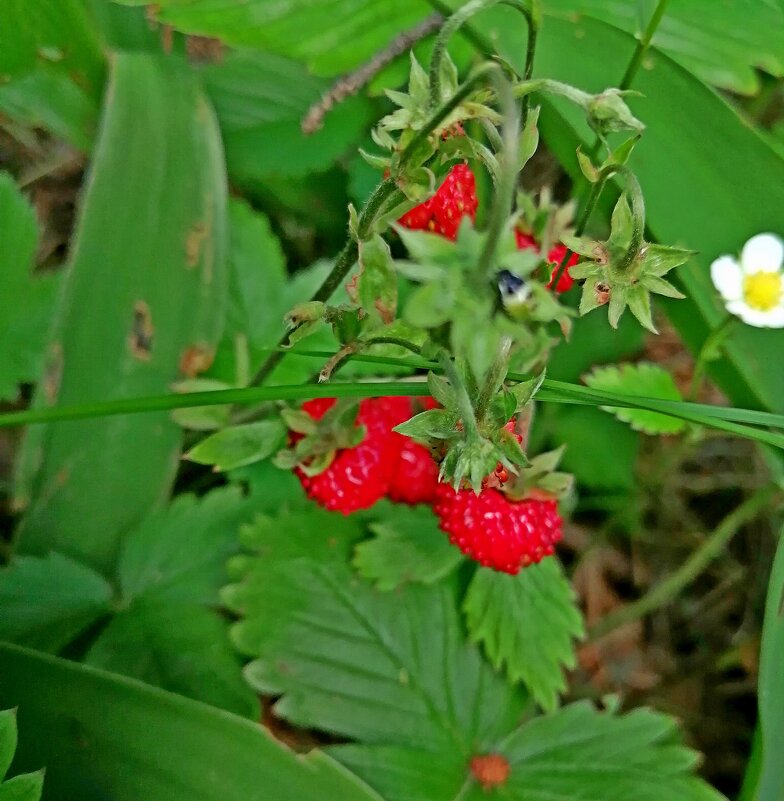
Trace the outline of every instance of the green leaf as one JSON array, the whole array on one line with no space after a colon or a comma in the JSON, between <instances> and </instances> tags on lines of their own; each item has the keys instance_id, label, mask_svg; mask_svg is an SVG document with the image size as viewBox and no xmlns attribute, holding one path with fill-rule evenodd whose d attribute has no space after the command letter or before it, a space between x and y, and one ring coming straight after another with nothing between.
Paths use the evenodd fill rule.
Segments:
<instances>
[{"instance_id":1,"label":"green leaf","mask_svg":"<svg viewBox=\"0 0 784 801\"><path fill-rule=\"evenodd\" d=\"M503 668L512 682L523 681L537 702L546 710L553 710L558 705L558 696L566 690L564 671L576 665L573 640L584 635L582 616L576 604L576 598L557 558L546 558L538 564L527 567L514 577L483 568L478 569L469 587L464 605L468 630L473 640L482 643L489 658L496 668Z\"/></svg>"},{"instance_id":2,"label":"green leaf","mask_svg":"<svg viewBox=\"0 0 784 801\"><path fill-rule=\"evenodd\" d=\"M657 364L643 363L627 364L597 368L585 377L585 382L589 387L603 391L618 392L633 396L678 401L683 399L671 375ZM651 435L664 434L675 434L683 431L686 425L684 421L670 416L643 410L603 406L602 409L613 414L620 420L627 423L634 429Z\"/></svg>"},{"instance_id":3,"label":"green leaf","mask_svg":"<svg viewBox=\"0 0 784 801\"><path fill-rule=\"evenodd\" d=\"M39 801L43 790L44 772L42 770L38 772L19 775L12 778L0 785L0 801Z\"/></svg>"},{"instance_id":4,"label":"green leaf","mask_svg":"<svg viewBox=\"0 0 784 801\"><path fill-rule=\"evenodd\" d=\"M112 590L108 583L90 568L59 554L53 552L44 557L16 557L7 568L0 570L0 638L39 649L55 653L109 612Z\"/></svg>"},{"instance_id":5,"label":"green leaf","mask_svg":"<svg viewBox=\"0 0 784 801\"><path fill-rule=\"evenodd\" d=\"M35 212L23 196L10 175L0 172L0 243L0 298L13 299L13 303L3 303L3 333L0 339L0 400L15 400L18 395L19 383L37 381L43 370L43 359L59 278L53 274L33 276L32 271L38 236Z\"/></svg>"},{"instance_id":6,"label":"green leaf","mask_svg":"<svg viewBox=\"0 0 784 801\"><path fill-rule=\"evenodd\" d=\"M256 657L246 670L247 679L262 692L283 696L276 706L276 713L299 726L316 728L372 743L399 744L435 751L456 751L467 755L474 744L489 744L511 728L521 711L522 695L507 687L482 661L477 650L463 641L453 586L443 582L433 586L409 585L393 593L384 593L357 579L335 552L331 560L308 555L279 560L258 554L246 560L243 582L227 587L223 599L243 618L233 629L234 640L242 652ZM309 554L311 543L322 550L326 541L334 537L330 528L287 531L289 550L296 537L301 554ZM275 521L282 530L286 520Z\"/></svg>"},{"instance_id":7,"label":"green leaf","mask_svg":"<svg viewBox=\"0 0 784 801\"><path fill-rule=\"evenodd\" d=\"M207 91L216 108L226 148L227 168L233 179L244 182L261 180L272 174L282 176L301 176L309 172L324 170L359 142L370 121L370 103L365 97L350 97L330 110L324 117L323 127L308 136L302 132L301 124L309 108L327 92L331 82L311 76L303 65L285 56L293 55L284 50L281 55L244 50L227 53L221 62L203 68Z\"/></svg>"},{"instance_id":8,"label":"green leaf","mask_svg":"<svg viewBox=\"0 0 784 801\"><path fill-rule=\"evenodd\" d=\"M231 406L216 405L181 409L177 409L172 412L172 419L179 425L185 428L197 431L207 431L217 429L228 425L231 414ZM231 388L230 384L212 379L196 378L178 382L172 387L175 391L185 393L225 390Z\"/></svg>"},{"instance_id":9,"label":"green leaf","mask_svg":"<svg viewBox=\"0 0 784 801\"><path fill-rule=\"evenodd\" d=\"M5 776L13 759L17 744L16 714L14 710L0 710L0 783Z\"/></svg>"},{"instance_id":10,"label":"green leaf","mask_svg":"<svg viewBox=\"0 0 784 801\"><path fill-rule=\"evenodd\" d=\"M516 801L607 801L724 801L724 796L711 788L693 773L700 756L683 745L674 719L645 708L623 715L597 712L588 702L578 702L553 713L527 721L489 751L477 750L476 754L493 753L507 760L510 770L506 783L491 790L483 789L470 771L468 764L453 752L438 754L422 749L382 746L333 746L330 753L371 784L389 801L479 801L491 796Z\"/></svg>"},{"instance_id":11,"label":"green leaf","mask_svg":"<svg viewBox=\"0 0 784 801\"><path fill-rule=\"evenodd\" d=\"M511 768L508 789L510 797L523 801L579 798L584 801L672 801L718 801L725 797L692 774L699 761L697 754L683 746L674 719L642 707L624 716L597 713L587 701L570 705L553 714L537 718L519 729L504 743L503 752L509 760ZM470 799L482 797L475 793Z\"/></svg>"},{"instance_id":12,"label":"green leaf","mask_svg":"<svg viewBox=\"0 0 784 801\"><path fill-rule=\"evenodd\" d=\"M360 272L357 278L357 298L359 303L369 314L378 316L383 324L393 323L396 315L398 296L397 279L388 244L376 233L372 238L359 244L359 254Z\"/></svg>"},{"instance_id":13,"label":"green leaf","mask_svg":"<svg viewBox=\"0 0 784 801\"><path fill-rule=\"evenodd\" d=\"M39 801L42 792L43 780L43 771L19 775L3 781L14 756L17 745L17 735L16 710L12 709L4 711L0 709L0 801Z\"/></svg>"},{"instance_id":14,"label":"green leaf","mask_svg":"<svg viewBox=\"0 0 784 801\"><path fill-rule=\"evenodd\" d=\"M88 664L138 679L179 694L202 701L250 719L257 719L260 705L242 677L239 663L229 640L226 623L213 610L188 604L163 605L156 598L149 601L142 598L117 613L88 652L85 660Z\"/></svg>"},{"instance_id":15,"label":"green leaf","mask_svg":"<svg viewBox=\"0 0 784 801\"><path fill-rule=\"evenodd\" d=\"M784 748L784 719L780 713L784 700L784 672L781 667L784 662L784 618L782 602L784 598L784 534L780 538L768 588L760 661L758 699L762 757L755 801L781 801L781 789L784 784L784 766L779 756Z\"/></svg>"},{"instance_id":16,"label":"green leaf","mask_svg":"<svg viewBox=\"0 0 784 801\"><path fill-rule=\"evenodd\" d=\"M407 507L383 503L374 508L374 514L378 512L378 518L370 524L370 529L375 536L357 545L353 564L360 575L374 582L380 590L391 590L410 582L432 584L450 573L463 560L460 551L451 544L445 534L438 528L437 521L431 509L425 506Z\"/></svg>"},{"instance_id":17,"label":"green leaf","mask_svg":"<svg viewBox=\"0 0 784 801\"><path fill-rule=\"evenodd\" d=\"M760 89L760 80L754 68L758 67L776 76L784 75L784 46L776 32L784 25L784 10L770 3L753 0L736 0L718 5L712 0L681 0L670 4L654 36L653 45L708 83L743 94L754 94ZM621 0L546 0L543 4L547 12L570 17L581 11L636 35L647 20L639 21L635 4Z\"/></svg>"},{"instance_id":18,"label":"green leaf","mask_svg":"<svg viewBox=\"0 0 784 801\"><path fill-rule=\"evenodd\" d=\"M305 8L296 0L231 0L216 5L214 0L196 0L186 3L175 0L164 0L159 6L158 19L186 32L215 36L230 44L254 46L307 62L317 74L334 75L345 72L362 63L382 49L401 31L421 21L430 11L417 0L400 0L391 13L387 0L338 0L311 3ZM146 0L121 0L130 5L144 4Z\"/></svg>"},{"instance_id":19,"label":"green leaf","mask_svg":"<svg viewBox=\"0 0 784 801\"><path fill-rule=\"evenodd\" d=\"M56 324L49 346L46 378L38 387L35 406L48 407L165 392L195 364L207 362L223 325L225 301L226 183L218 126L195 75L176 58L121 52L114 57L98 141L81 203ZM109 575L115 565L122 537L152 509L163 504L175 478L182 432L166 412L40 428L28 433L19 466L18 504L27 509L19 534L19 551L38 556L54 549ZM167 209L164 219L152 210Z\"/></svg>"},{"instance_id":20,"label":"green leaf","mask_svg":"<svg viewBox=\"0 0 784 801\"><path fill-rule=\"evenodd\" d=\"M0 645L0 705L19 705L20 728L19 761L23 768L37 767L42 759L47 765L46 783L52 798L86 801L161 799L169 801L247 801L263 792L265 801L323 801L328 798L346 801L382 801L371 789L318 749L306 755L294 755L255 723L131 679L8 645Z\"/></svg>"},{"instance_id":21,"label":"green leaf","mask_svg":"<svg viewBox=\"0 0 784 801\"><path fill-rule=\"evenodd\" d=\"M230 470L260 461L269 457L285 444L286 428L280 420L267 420L259 422L229 427L207 437L201 441L186 454L186 458L199 464L213 465L215 471L220 472Z\"/></svg>"},{"instance_id":22,"label":"green leaf","mask_svg":"<svg viewBox=\"0 0 784 801\"><path fill-rule=\"evenodd\" d=\"M199 499L189 495L180 495L168 509L152 513L126 538L121 555L118 571L121 599L117 613L92 646L86 657L88 663L143 680L249 717L258 714L257 701L242 680L239 665L228 640L226 623L216 611L219 587L225 580L224 562L238 548L238 529L251 513L238 488L218 489Z\"/></svg>"},{"instance_id":23,"label":"green leaf","mask_svg":"<svg viewBox=\"0 0 784 801\"><path fill-rule=\"evenodd\" d=\"M105 62L97 26L88 3L71 0L5 0L0 6L0 73L3 77L0 87L0 112L18 124L30 128L43 126L85 152L90 149L98 116L98 103L104 80Z\"/></svg>"}]
</instances>

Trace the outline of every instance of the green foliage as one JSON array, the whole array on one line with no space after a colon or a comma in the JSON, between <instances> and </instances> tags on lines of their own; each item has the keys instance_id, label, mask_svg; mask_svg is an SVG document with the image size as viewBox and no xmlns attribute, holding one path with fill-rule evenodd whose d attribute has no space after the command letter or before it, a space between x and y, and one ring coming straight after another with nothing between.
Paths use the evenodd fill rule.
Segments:
<instances>
[{"instance_id":1,"label":"green foliage","mask_svg":"<svg viewBox=\"0 0 784 801\"><path fill-rule=\"evenodd\" d=\"M416 23L428 14L428 8L415 0L404 0L396 4L392 15L387 0L342 0L309 4L306 14L298 0L235 0L215 6L214 0L198 0L184 4L178 0L165 0L158 5L157 18L182 31L219 37L227 44L253 46L305 61L316 75L335 75L347 71L363 62L384 46L402 30ZM146 0L120 0L130 5L146 4Z\"/></svg>"},{"instance_id":2,"label":"green foliage","mask_svg":"<svg viewBox=\"0 0 784 801\"><path fill-rule=\"evenodd\" d=\"M35 214L10 176L0 172L0 243L0 297L9 300L3 306L3 333L0 339L0 400L16 400L19 383L36 381L40 377L43 366L43 356L59 280L53 275L33 276L32 271L38 235Z\"/></svg>"},{"instance_id":3,"label":"green foliage","mask_svg":"<svg viewBox=\"0 0 784 801\"><path fill-rule=\"evenodd\" d=\"M784 9L773 3L744 0L718 4L711 0L671 0L654 37L653 44L706 82L743 94L755 94L760 89L760 79L754 68L759 68L779 77L784 74L784 47L777 33L784 24ZM646 26L654 7L654 2L630 3L620 0L544 0L543 5L547 12L564 16L584 13L637 35Z\"/></svg>"},{"instance_id":4,"label":"green foliage","mask_svg":"<svg viewBox=\"0 0 784 801\"><path fill-rule=\"evenodd\" d=\"M230 53L218 63L206 67L203 72L207 91L216 108L226 149L227 168L233 178L240 181L263 180L269 175L298 176L326 169L360 139L369 122L370 103L362 97L351 98L326 115L322 129L308 135L302 132L301 123L308 110L328 89L329 81L314 77L297 61L266 52L239 50Z\"/></svg>"},{"instance_id":5,"label":"green foliage","mask_svg":"<svg viewBox=\"0 0 784 801\"><path fill-rule=\"evenodd\" d=\"M76 0L5 0L0 6L0 73L5 78L0 86L0 111L26 127L45 126L83 151L89 150L98 116L98 100L103 84L105 65L95 21L86 3Z\"/></svg>"},{"instance_id":6,"label":"green foliage","mask_svg":"<svg viewBox=\"0 0 784 801\"><path fill-rule=\"evenodd\" d=\"M608 797L620 801L719 801L725 798L692 774L699 756L682 745L673 719L647 709L639 709L622 717L612 712L598 713L588 702L579 702L546 716L533 719L512 731L494 752L508 760L510 771L507 782L489 794L514 801L555 801L578 798L585 801L605 801ZM467 766L452 754L436 754L431 751L388 746L333 746L331 753L375 787L390 801L482 801L488 793L467 770Z\"/></svg>"},{"instance_id":7,"label":"green foliage","mask_svg":"<svg viewBox=\"0 0 784 801\"><path fill-rule=\"evenodd\" d=\"M17 744L17 730L16 711L12 709L4 711L0 710L0 801L38 801L41 796L44 776L42 771L19 775L4 781L7 772L15 753Z\"/></svg>"},{"instance_id":8,"label":"green foliage","mask_svg":"<svg viewBox=\"0 0 784 801\"><path fill-rule=\"evenodd\" d=\"M779 756L784 748L784 719L780 712L784 698L784 673L781 668L784 663L784 617L782 613L782 600L784 596L784 536L780 536L769 584L762 637L758 691L759 721L761 744L761 762L756 787L755 801L779 801L784 780L784 766Z\"/></svg>"},{"instance_id":9,"label":"green foliage","mask_svg":"<svg viewBox=\"0 0 784 801\"><path fill-rule=\"evenodd\" d=\"M168 391L170 384L209 355L220 333L225 305L225 181L217 125L195 79L178 62L141 53L116 56L99 140L82 204L56 328L49 346L46 378L38 387L36 406L68 404ZM122 534L165 499L174 478L180 447L180 429L163 413L40 429L29 434L22 457L19 504L28 507L18 543L23 552L41 554L54 549L107 573L112 569Z\"/></svg>"},{"instance_id":10,"label":"green foliage","mask_svg":"<svg viewBox=\"0 0 784 801\"><path fill-rule=\"evenodd\" d=\"M225 471L235 469L268 458L284 445L286 438L286 429L279 420L267 420L254 423L228 427L202 440L186 454L186 458L199 464L212 465L215 471Z\"/></svg>"},{"instance_id":11,"label":"green foliage","mask_svg":"<svg viewBox=\"0 0 784 801\"><path fill-rule=\"evenodd\" d=\"M42 759L47 763L47 788L52 797L87 801L157 799L172 801L243 801L258 796L261 787L267 801L323 801L326 797L351 801L380 801L378 795L319 750L297 756L276 741L259 725L214 708L114 674L7 645L0 645L0 705L19 705L21 722L20 765L25 767Z\"/></svg>"},{"instance_id":12,"label":"green foliage","mask_svg":"<svg viewBox=\"0 0 784 801\"><path fill-rule=\"evenodd\" d=\"M468 589L464 605L468 630L472 639L483 644L489 658L497 669L503 667L512 682L523 681L532 696L545 710L552 711L558 705L558 696L566 690L564 671L576 665L573 640L584 635L582 616L577 606L575 594L557 558L547 558L538 564L527 567L513 577L484 568L478 569Z\"/></svg>"},{"instance_id":13,"label":"green foliage","mask_svg":"<svg viewBox=\"0 0 784 801\"><path fill-rule=\"evenodd\" d=\"M200 500L188 495L180 495L168 509L152 513L125 540L118 565L118 592L120 597L115 614L90 648L86 658L88 663L199 699L248 717L256 717L259 705L241 678L238 664L228 640L225 622L216 610L218 589L225 579L223 563L236 549L238 527L249 515L249 508L236 488L214 491Z\"/></svg>"},{"instance_id":14,"label":"green foliage","mask_svg":"<svg viewBox=\"0 0 784 801\"><path fill-rule=\"evenodd\" d=\"M112 590L106 581L91 569L53 551L45 557L18 557L7 567L0 571L0 638L45 651L55 653L98 620L109 613Z\"/></svg>"},{"instance_id":15,"label":"green foliage","mask_svg":"<svg viewBox=\"0 0 784 801\"><path fill-rule=\"evenodd\" d=\"M597 368L585 377L586 384L591 388L633 396L680 401L682 397L671 375L659 365L648 363L637 363ZM644 410L602 406L603 410L611 412L620 420L627 423L635 430L653 435L662 434L677 434L684 430L686 424L683 420Z\"/></svg>"},{"instance_id":16,"label":"green foliage","mask_svg":"<svg viewBox=\"0 0 784 801\"><path fill-rule=\"evenodd\" d=\"M477 648L464 641L458 613L458 593L454 582L444 580L433 586L412 584L391 592L379 592L350 573L344 561L357 531L351 531L352 521L332 516L335 525L317 522L310 512L276 519L266 518L244 532L244 543L252 552L235 560L231 571L237 582L224 589L224 599L242 618L232 631L239 649L256 658L247 668L248 679L261 691L283 696L275 706L276 714L294 723L358 739L360 744L335 746L329 751L391 801L435 801L486 796L468 768L472 756L497 752L508 760L512 770L503 792L509 799L604 798L708 801L720 797L691 774L697 756L682 746L672 719L643 709L626 716L601 714L585 703L518 725L526 697L501 680L482 659ZM580 620L569 601L552 620L579 630ZM551 640L552 652L535 655L557 673L563 654ZM556 575L548 575L569 595L568 585ZM562 604L564 592L547 598ZM553 571L542 565L540 579ZM497 622L502 610L489 610ZM506 599L522 597L514 590Z\"/></svg>"},{"instance_id":17,"label":"green foliage","mask_svg":"<svg viewBox=\"0 0 784 801\"><path fill-rule=\"evenodd\" d=\"M431 584L443 579L464 559L459 550L450 543L444 533L438 529L436 517L427 506L408 507L385 502L376 506L372 513L374 518L369 527L374 536L362 542L357 546L353 564L360 575L374 582L379 590L391 590L410 582Z\"/></svg>"}]
</instances>

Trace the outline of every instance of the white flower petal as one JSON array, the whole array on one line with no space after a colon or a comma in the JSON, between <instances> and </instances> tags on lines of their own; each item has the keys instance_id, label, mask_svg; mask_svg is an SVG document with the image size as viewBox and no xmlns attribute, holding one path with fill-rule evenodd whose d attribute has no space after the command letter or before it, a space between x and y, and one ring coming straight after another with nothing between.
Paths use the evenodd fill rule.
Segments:
<instances>
[{"instance_id":1,"label":"white flower petal","mask_svg":"<svg viewBox=\"0 0 784 801\"><path fill-rule=\"evenodd\" d=\"M737 261L730 256L725 255L715 260L711 265L711 277L715 287L726 301L733 301L742 298L743 292L743 272Z\"/></svg>"},{"instance_id":2,"label":"white flower petal","mask_svg":"<svg viewBox=\"0 0 784 801\"><path fill-rule=\"evenodd\" d=\"M727 310L732 314L738 317L745 323L752 326L762 328L775 328L784 327L784 306L778 306L772 310L764 311L752 308L742 301L735 301L727 304Z\"/></svg>"},{"instance_id":3,"label":"white flower petal","mask_svg":"<svg viewBox=\"0 0 784 801\"><path fill-rule=\"evenodd\" d=\"M744 245L741 256L741 265L744 273L749 274L760 272L771 272L780 270L784 261L784 243L776 234L767 233L754 236Z\"/></svg>"}]
</instances>

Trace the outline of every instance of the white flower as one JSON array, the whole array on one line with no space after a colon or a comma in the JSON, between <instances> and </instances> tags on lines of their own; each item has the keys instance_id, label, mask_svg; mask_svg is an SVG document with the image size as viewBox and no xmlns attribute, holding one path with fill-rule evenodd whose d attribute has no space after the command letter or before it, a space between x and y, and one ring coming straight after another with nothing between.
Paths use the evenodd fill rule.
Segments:
<instances>
[{"instance_id":1,"label":"white flower","mask_svg":"<svg viewBox=\"0 0 784 801\"><path fill-rule=\"evenodd\" d=\"M757 327L784 328L784 242L775 234L765 233L754 236L748 240L742 250L740 260L728 255L721 256L711 264L712 281L724 300L727 310L748 324Z\"/></svg>"}]
</instances>

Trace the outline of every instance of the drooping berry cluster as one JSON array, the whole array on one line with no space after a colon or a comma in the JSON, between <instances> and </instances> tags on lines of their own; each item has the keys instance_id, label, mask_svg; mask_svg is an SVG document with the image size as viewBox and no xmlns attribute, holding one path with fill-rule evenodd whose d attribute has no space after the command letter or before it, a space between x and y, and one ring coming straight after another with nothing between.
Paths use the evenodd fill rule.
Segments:
<instances>
[{"instance_id":1,"label":"drooping berry cluster","mask_svg":"<svg viewBox=\"0 0 784 801\"><path fill-rule=\"evenodd\" d=\"M364 399L360 404L356 424L366 427L363 439L356 446L337 449L326 469L313 476L299 466L294 469L308 496L325 508L347 514L370 507L385 496L398 503L432 505L441 528L462 552L484 566L512 574L554 553L554 545L561 539L561 522L555 501L536 498L513 499L502 490L510 475L501 463L486 480L479 495L468 489L457 490L438 481L439 467L429 449L395 432L392 428L414 415L414 404L433 407L433 399L414 400L402 397ZM335 398L309 400L301 408L315 420L320 420L335 403ZM511 420L507 426L514 434L514 425ZM292 442L299 436L292 433Z\"/></svg>"},{"instance_id":2,"label":"drooping berry cluster","mask_svg":"<svg viewBox=\"0 0 784 801\"><path fill-rule=\"evenodd\" d=\"M456 238L462 217L467 216L474 222L478 205L476 190L475 177L470 167L466 163L453 166L444 181L433 196L409 211L400 218L400 224L413 230L422 230L434 232L452 240Z\"/></svg>"}]
</instances>

